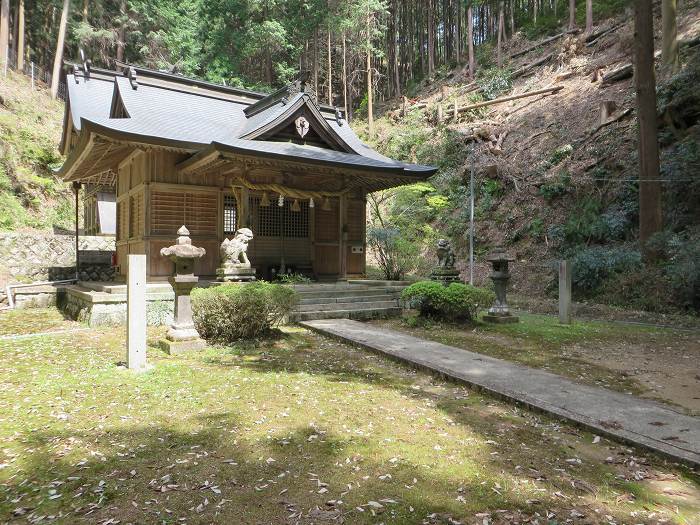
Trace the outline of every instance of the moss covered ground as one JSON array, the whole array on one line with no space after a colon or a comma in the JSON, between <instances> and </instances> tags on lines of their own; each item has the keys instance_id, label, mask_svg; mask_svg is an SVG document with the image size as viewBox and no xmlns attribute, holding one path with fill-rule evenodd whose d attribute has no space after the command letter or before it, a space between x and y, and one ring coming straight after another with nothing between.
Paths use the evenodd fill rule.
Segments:
<instances>
[{"instance_id":1,"label":"moss covered ground","mask_svg":"<svg viewBox=\"0 0 700 525\"><path fill-rule=\"evenodd\" d=\"M214 349L172 358L153 347L162 330L150 331L149 371L137 375L119 366L124 357L122 329L84 330L71 323L62 324L51 310L35 310L16 315L0 314L0 426L0 522L113 523L342 523L566 523L698 523L700 508L698 478L691 471L534 413L297 328L285 328L277 339ZM33 337L10 338L9 333L46 332L40 320L57 319L50 329L74 331Z\"/></svg>"}]
</instances>

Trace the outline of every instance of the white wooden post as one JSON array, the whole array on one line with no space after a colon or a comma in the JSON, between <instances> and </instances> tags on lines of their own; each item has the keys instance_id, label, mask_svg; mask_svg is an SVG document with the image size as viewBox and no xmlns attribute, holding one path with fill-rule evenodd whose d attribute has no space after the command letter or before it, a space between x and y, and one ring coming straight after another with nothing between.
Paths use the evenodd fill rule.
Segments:
<instances>
[{"instance_id":1,"label":"white wooden post","mask_svg":"<svg viewBox=\"0 0 700 525\"><path fill-rule=\"evenodd\" d=\"M128 259L127 302L127 365L129 369L139 370L145 368L146 364L146 255L140 254L129 254Z\"/></svg>"},{"instance_id":2,"label":"white wooden post","mask_svg":"<svg viewBox=\"0 0 700 525\"><path fill-rule=\"evenodd\" d=\"M35 89L35 76L34 67L34 63L32 60L31 65L31 88L33 92Z\"/></svg>"},{"instance_id":3,"label":"white wooden post","mask_svg":"<svg viewBox=\"0 0 700 525\"><path fill-rule=\"evenodd\" d=\"M559 261L559 320L561 324L571 324L571 316L572 282L571 266L570 262L566 260Z\"/></svg>"}]
</instances>

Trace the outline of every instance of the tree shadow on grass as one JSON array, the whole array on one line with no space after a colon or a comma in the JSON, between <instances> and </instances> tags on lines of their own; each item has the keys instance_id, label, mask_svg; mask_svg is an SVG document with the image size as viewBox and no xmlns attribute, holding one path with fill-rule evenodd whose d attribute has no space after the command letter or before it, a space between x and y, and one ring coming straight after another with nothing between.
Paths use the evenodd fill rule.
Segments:
<instances>
[{"instance_id":1,"label":"tree shadow on grass","mask_svg":"<svg viewBox=\"0 0 700 525\"><path fill-rule=\"evenodd\" d=\"M249 441L237 416L229 413L192 416L192 424L205 426L196 432L184 432L171 427L106 428L101 431L61 432L39 431L26 433L20 439L32 448L31 455L21 460L13 475L3 481L3 500L0 504L0 519L30 521L41 516L55 516L59 523L89 522L99 524L111 518L126 523L174 523L185 517L188 523L376 523L387 518L393 523L417 523L432 514L431 523L450 523L449 519L469 516L477 509L511 508L510 516L524 512L527 505L518 497L496 495L477 481L465 483L458 472L446 477L431 476L419 465L361 453L368 447L367 438L348 437L309 428L298 428L269 440ZM455 500L456 483L462 483L462 493L471 498L467 505Z\"/></svg>"},{"instance_id":2,"label":"tree shadow on grass","mask_svg":"<svg viewBox=\"0 0 700 525\"><path fill-rule=\"evenodd\" d=\"M544 515L552 509L565 519L575 504L579 512L594 504L623 522L622 510L573 486L560 470L578 469L575 478L595 487L611 484L622 493L625 485L601 476L601 468L569 466L566 459L578 454L567 442L543 441L542 428L548 420L515 413L506 405L377 356L309 334L293 334L288 338L264 345L232 349L215 348L187 356L155 358L152 372L136 376L104 368L115 352L108 344L92 365L85 364L85 350L94 351L107 340L94 341L73 352L68 363L52 353L47 357L49 367L66 366L64 375L48 376L43 399L66 398L65 411L78 410L65 424L48 418L51 405L39 408L27 425L4 437L8 446L23 448L8 468L0 470L0 521L54 515L62 523L98 523L113 518L125 523L176 522L184 516L188 523L339 523L341 518L347 523L449 523L450 517L471 523L476 512L492 512L495 523L516 523L518 512ZM328 396L321 405L325 411L340 407L325 419L306 406L292 410L292 419L276 418L276 411L288 405L278 398L304 388L310 378L315 386L314 395ZM242 394L235 413L226 402L215 409L207 397ZM363 390L371 391L375 404L364 401L359 411L353 398ZM449 425L469 432L455 432L459 443L444 444ZM77 394L96 399L104 393L105 405L93 405ZM639 500L654 505L660 498L639 493ZM79 361L88 371L68 379ZM532 502L532 483L545 488ZM26 509L23 516L12 517L17 508ZM16 355L30 366L29 355ZM308 395L301 404L313 405Z\"/></svg>"},{"instance_id":3,"label":"tree shadow on grass","mask_svg":"<svg viewBox=\"0 0 700 525\"><path fill-rule=\"evenodd\" d=\"M666 505L664 498L640 489L634 481L638 473L629 468L622 468L623 474L604 465L604 451L588 451L581 441L592 438L587 433L552 417L505 403L489 395L475 392L457 382L444 382L443 376L418 371L408 364L332 341L314 334L296 334L286 339L288 343L297 338L296 344L250 346L228 350L229 355L237 355L236 365L261 374L300 373L318 376L333 382L360 382L378 388L396 390L403 396L429 403L447 415L451 421L483 438L482 442L490 443L488 464L498 471L509 471L519 475L525 472L526 478L547 480L558 492L574 489L572 497L593 499L610 497L609 491L633 493L648 505ZM664 460L649 457L647 452L611 443L607 453L615 456L617 463L624 463L628 457L632 466L638 458L651 467L668 468ZM579 454L592 454L588 459L580 466L571 459ZM207 357L209 363L224 364L218 356ZM697 483L697 477L691 474L688 479ZM610 478L614 475L617 482L610 484ZM299 345L298 338L307 339Z\"/></svg>"}]
</instances>

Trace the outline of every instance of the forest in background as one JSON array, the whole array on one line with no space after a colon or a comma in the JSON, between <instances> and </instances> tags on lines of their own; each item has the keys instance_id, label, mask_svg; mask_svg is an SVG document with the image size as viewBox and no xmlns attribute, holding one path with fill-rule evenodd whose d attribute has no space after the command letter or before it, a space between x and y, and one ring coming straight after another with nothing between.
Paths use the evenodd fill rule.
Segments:
<instances>
[{"instance_id":1,"label":"forest in background","mask_svg":"<svg viewBox=\"0 0 700 525\"><path fill-rule=\"evenodd\" d=\"M67 9L64 57L78 60L80 48L97 67L114 68L118 60L225 84L267 92L292 80L302 70L310 71L320 101L343 108L350 117L358 107L367 112L367 84L371 81L373 95L380 101L404 94L413 95L420 80L463 63L468 65L472 77L479 68L480 56L495 52L494 44L504 43L518 31L530 38L557 30L562 24L584 28L624 7L626 0L578 0L329 0L32 0L2 0L10 14L11 40L23 24L23 51L12 42L9 48L45 69L51 69L61 26L62 12Z\"/></svg>"},{"instance_id":2,"label":"forest in background","mask_svg":"<svg viewBox=\"0 0 700 525\"><path fill-rule=\"evenodd\" d=\"M401 264L397 276L421 270L409 263L427 250L438 231L451 237L464 259L467 195L464 176L473 150L480 170L477 185L477 250L482 256L503 230L508 234L500 240L524 257L573 258L579 270L574 282L580 297L596 297L646 308L699 307L700 283L697 205L692 204L698 196L697 97L691 93L698 77L697 42L685 42L684 53L676 34L676 0L653 1L641 18L637 3L624 0L289 0L191 0L168 2L161 0L1 0L0 49L5 41L9 57L50 71L60 48L67 60L79 59L81 49L94 66L113 68L121 61L265 92L292 80L300 71L309 70L319 101L343 108L356 130L379 150L398 159L439 165L441 173L429 184L398 189L380 197L370 224L375 249L388 248ZM509 156L496 158L489 141L463 134L464 122L479 123L489 111L471 111L453 125L443 125L434 93L449 85L449 101L473 103L502 97L531 75L547 78L548 64L514 59L524 49L533 55L547 48L545 36L573 34L561 44L577 46L614 49L625 79L641 56L643 74L624 85L627 112L638 125L625 127L624 147L614 147L621 138L602 133L582 149L578 137L561 135L557 144L537 145L531 150L541 156L533 165L508 166ZM11 162L5 162L0 184L17 195L31 186L24 208L31 209L45 188L34 183L22 186ZM496 162L522 178L535 177L530 193L480 171ZM595 167L593 180L571 161L591 146L609 161ZM45 178L59 158L42 154L32 169ZM557 57L557 68L579 77L585 68L571 67L581 49L568 58ZM520 148L516 132L497 135L504 150ZM13 147L34 151L24 130L19 130ZM410 104L429 98L421 110L398 116L407 99ZM625 176L641 181L619 185L609 181ZM681 4L687 13L698 7L690 0ZM529 215L526 222L513 217L525 209ZM561 209L568 217L550 216ZM39 225L40 217L23 223ZM515 214L502 208L519 206Z\"/></svg>"}]
</instances>

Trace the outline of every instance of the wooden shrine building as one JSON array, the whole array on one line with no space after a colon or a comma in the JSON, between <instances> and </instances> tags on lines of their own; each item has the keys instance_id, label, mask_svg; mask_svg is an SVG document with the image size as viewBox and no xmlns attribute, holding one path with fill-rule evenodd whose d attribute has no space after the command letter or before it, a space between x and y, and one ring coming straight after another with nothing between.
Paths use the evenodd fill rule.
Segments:
<instances>
[{"instance_id":1,"label":"wooden shrine building","mask_svg":"<svg viewBox=\"0 0 700 525\"><path fill-rule=\"evenodd\" d=\"M435 168L399 162L380 155L361 142L337 110L317 103L315 95L303 79L268 95L123 64L122 73L76 65L67 77L68 92L61 149L67 158L59 174L85 195L86 204L100 194L100 203L116 201L116 241L118 276L126 273L127 253L148 255L148 278L152 281L165 280L173 270L170 260L160 256L160 248L171 245L180 226L187 225L194 243L208 252L195 270L200 277L214 276L219 262L219 246L225 237L231 238L239 227L249 227L255 236L247 253L260 278L269 278L282 268L328 281L365 274L365 200L368 192L424 180L435 172ZM85 205L86 216L110 209L102 205ZM85 216L85 224L93 225L106 222L104 217Z\"/></svg>"}]
</instances>

